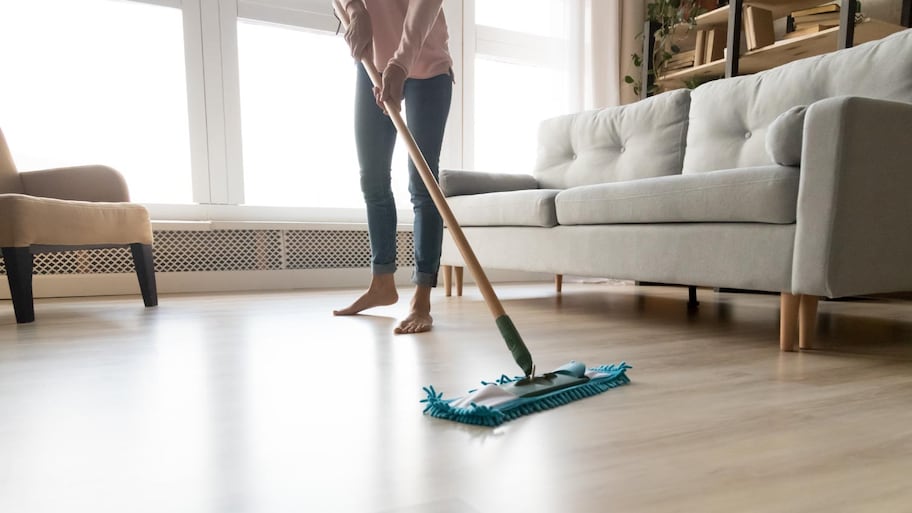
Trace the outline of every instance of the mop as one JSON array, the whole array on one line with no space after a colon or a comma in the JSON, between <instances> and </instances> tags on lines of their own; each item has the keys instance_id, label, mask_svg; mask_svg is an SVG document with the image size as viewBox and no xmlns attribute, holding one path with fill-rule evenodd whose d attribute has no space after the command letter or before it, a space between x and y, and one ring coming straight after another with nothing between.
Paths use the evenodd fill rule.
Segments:
<instances>
[{"instance_id":1,"label":"mop","mask_svg":"<svg viewBox=\"0 0 912 513\"><path fill-rule=\"evenodd\" d=\"M384 106L402 141L406 144L409 155L473 277L515 362L524 372L523 376L510 377L506 375L490 382L482 381L481 387L470 391L463 397L446 399L431 386L423 388L426 395L424 413L434 417L468 424L495 426L523 415L554 408L573 401L601 393L629 382L625 371L631 367L624 362L614 365L606 365L587 369L584 364L574 361L546 373L537 375L532 356L512 321L507 315L449 206L441 189L399 111L399 106L385 101ZM370 57L362 58L362 63L375 87L381 87L381 77ZM346 31L350 20L340 0L332 0L335 14Z\"/></svg>"}]
</instances>

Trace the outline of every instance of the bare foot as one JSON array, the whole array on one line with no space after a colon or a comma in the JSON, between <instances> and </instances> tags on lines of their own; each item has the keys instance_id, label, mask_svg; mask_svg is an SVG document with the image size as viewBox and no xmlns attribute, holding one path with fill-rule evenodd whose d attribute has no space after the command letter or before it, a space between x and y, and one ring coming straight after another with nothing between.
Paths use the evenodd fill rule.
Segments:
<instances>
[{"instance_id":1,"label":"bare foot","mask_svg":"<svg viewBox=\"0 0 912 513\"><path fill-rule=\"evenodd\" d=\"M395 284L393 274L382 274L373 276L369 289L353 303L349 306L345 308L333 311L333 315L340 316L353 315L367 309L379 306L386 306L394 304L398 301L398 295Z\"/></svg>"},{"instance_id":2,"label":"bare foot","mask_svg":"<svg viewBox=\"0 0 912 513\"><path fill-rule=\"evenodd\" d=\"M394 334L410 334L430 331L432 327L433 319L430 314L430 294L431 288L426 286L418 286L412 299L411 304L411 310L409 314L394 330Z\"/></svg>"}]
</instances>

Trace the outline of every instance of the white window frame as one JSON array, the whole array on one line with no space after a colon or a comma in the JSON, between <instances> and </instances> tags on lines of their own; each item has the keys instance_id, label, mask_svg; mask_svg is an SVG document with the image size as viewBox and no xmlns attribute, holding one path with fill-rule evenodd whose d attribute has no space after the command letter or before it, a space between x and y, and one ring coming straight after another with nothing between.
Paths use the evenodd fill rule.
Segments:
<instances>
[{"instance_id":1,"label":"white window frame","mask_svg":"<svg viewBox=\"0 0 912 513\"><path fill-rule=\"evenodd\" d=\"M153 218L163 220L292 221L319 222L365 222L364 210L357 208L280 207L245 206L241 131L237 23L239 18L334 32L339 24L332 14L330 0L305 0L295 3L267 0L125 0L181 9L183 18L193 204L146 204ZM476 55L487 55L518 64L543 64L569 61L570 84L574 84L569 104L578 109L582 105L583 85L581 78L583 46L582 33L583 0L571 0L570 42L474 24L475 0L444 0L444 10L450 29L450 47L457 79L441 157L441 168L471 168L474 161L473 104L474 62ZM412 211L404 204L399 217L405 224L411 221Z\"/></svg>"},{"instance_id":2,"label":"white window frame","mask_svg":"<svg viewBox=\"0 0 912 513\"><path fill-rule=\"evenodd\" d=\"M190 134L193 199L196 204L183 205L167 204L146 204L153 218L163 220L283 221L366 223L364 208L276 207L248 206L242 204L244 200L237 34L237 20L241 18L284 25L335 32L338 26L328 0L315 0L292 7L274 4L268 0L129 0L182 8L183 12ZM441 167L462 167L462 89L457 89L454 94L441 161ZM445 0L444 9L451 28L451 52L454 58L454 72L461 73L461 46L462 2L458 0ZM402 223L410 223L414 213L404 204L398 215Z\"/></svg>"},{"instance_id":3,"label":"white window frame","mask_svg":"<svg viewBox=\"0 0 912 513\"><path fill-rule=\"evenodd\" d=\"M338 25L328 0L305 0L292 6L267 0L125 0L181 8L183 15L190 137L193 204L146 204L154 220L190 220L325 222L364 223L364 209L350 208L282 207L245 206L241 132L237 24L239 18L334 32ZM474 161L473 104L474 62L476 55L489 55L512 63L546 65L557 62L569 62L571 106L578 109L582 106L583 88L581 77L583 49L583 0L571 0L570 42L474 24L475 0L444 0L444 10L450 30L450 47L457 79L441 157L441 168L471 168ZM399 217L403 223L410 223L413 213L404 205Z\"/></svg>"},{"instance_id":4,"label":"white window frame","mask_svg":"<svg viewBox=\"0 0 912 513\"><path fill-rule=\"evenodd\" d=\"M483 55L514 64L561 67L561 63L568 63L567 67L569 90L568 104L571 110L581 110L583 102L584 84L582 78L584 44L583 16L585 7L582 0L568 0L570 25L566 42L559 38L530 34L482 25L475 25L475 2L484 0L464 0L463 25L463 72L465 87L463 102L463 126L462 133L463 161L471 168L475 163L474 108L473 90L475 81L474 65L476 56Z\"/></svg>"}]
</instances>

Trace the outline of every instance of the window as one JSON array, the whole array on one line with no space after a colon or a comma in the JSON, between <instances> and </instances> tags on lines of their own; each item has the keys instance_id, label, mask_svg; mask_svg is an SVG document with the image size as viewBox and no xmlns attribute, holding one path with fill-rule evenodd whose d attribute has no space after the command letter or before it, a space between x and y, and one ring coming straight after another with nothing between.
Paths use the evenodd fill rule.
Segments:
<instances>
[{"instance_id":1,"label":"window","mask_svg":"<svg viewBox=\"0 0 912 513\"><path fill-rule=\"evenodd\" d=\"M210 218L363 221L353 124L354 67L327 0L3 0L0 4L0 45L4 51L4 76L16 79L0 81L0 120L21 170L93 163L108 164L124 173L135 201L151 204L153 216L160 219ZM580 12L580 0L444 0L457 80L441 166L528 173L534 164L537 126L542 119L573 111L578 104L574 78L580 46L572 22ZM398 143L392 167L393 187L401 211L408 212L406 150Z\"/></svg>"},{"instance_id":2,"label":"window","mask_svg":"<svg viewBox=\"0 0 912 513\"><path fill-rule=\"evenodd\" d=\"M251 205L331 207L360 205L360 199L344 193L360 191L352 125L352 110L354 64L347 52L344 40L331 34L241 20L238 25L238 32L245 197L245 203Z\"/></svg>"},{"instance_id":3,"label":"window","mask_svg":"<svg viewBox=\"0 0 912 513\"><path fill-rule=\"evenodd\" d=\"M475 25L469 28L474 34L473 84L471 138L473 168L484 171L514 173L531 173L535 164L538 126L542 120L576 110L580 100L569 84L579 56L574 54L576 47L570 39L570 21L577 3L573 0L479 0L474 3Z\"/></svg>"},{"instance_id":4,"label":"window","mask_svg":"<svg viewBox=\"0 0 912 513\"><path fill-rule=\"evenodd\" d=\"M475 2L475 23L479 25L520 32L541 36L566 37L568 26L567 22L568 16L567 2L551 0L480 0Z\"/></svg>"},{"instance_id":5,"label":"window","mask_svg":"<svg viewBox=\"0 0 912 513\"><path fill-rule=\"evenodd\" d=\"M238 22L238 32L245 197L247 205L363 208L354 135L353 110L356 64L351 58L345 41L334 33L246 20ZM406 150L398 143L393 162L393 187L400 210L408 205Z\"/></svg>"},{"instance_id":6,"label":"window","mask_svg":"<svg viewBox=\"0 0 912 513\"><path fill-rule=\"evenodd\" d=\"M125 175L134 201L166 203L189 203L192 199L182 14L180 9L147 3L106 0L31 0L0 2L0 46L3 50L4 80L0 80L0 120L20 171L84 164L107 164Z\"/></svg>"},{"instance_id":7,"label":"window","mask_svg":"<svg viewBox=\"0 0 912 513\"><path fill-rule=\"evenodd\" d=\"M543 119L566 113L568 109L567 75L562 70L539 66L531 66L499 61L488 56L480 55L475 59L475 112L474 116L475 168L481 171L530 174L535 164L538 126Z\"/></svg>"}]
</instances>

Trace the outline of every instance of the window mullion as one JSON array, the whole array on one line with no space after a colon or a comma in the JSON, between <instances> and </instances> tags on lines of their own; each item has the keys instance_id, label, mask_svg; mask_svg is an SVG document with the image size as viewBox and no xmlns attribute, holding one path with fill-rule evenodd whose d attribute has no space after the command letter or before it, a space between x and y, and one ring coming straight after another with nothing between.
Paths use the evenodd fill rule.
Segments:
<instances>
[{"instance_id":1,"label":"window mullion","mask_svg":"<svg viewBox=\"0 0 912 513\"><path fill-rule=\"evenodd\" d=\"M191 134L191 145L194 158L194 200L199 203L222 204L243 204L243 182L240 134L240 103L237 56L237 35L236 31L237 9L235 0L193 0L184 3L188 64L188 89L190 98Z\"/></svg>"},{"instance_id":2,"label":"window mullion","mask_svg":"<svg viewBox=\"0 0 912 513\"><path fill-rule=\"evenodd\" d=\"M570 13L570 26L568 31L567 60L569 64L568 75L568 83L572 85L568 89L569 99L568 103L571 111L578 111L583 109L583 103L585 95L586 75L584 61L586 49L584 22L585 16L585 7L582 0L571 0L569 5Z\"/></svg>"},{"instance_id":3,"label":"window mullion","mask_svg":"<svg viewBox=\"0 0 912 513\"><path fill-rule=\"evenodd\" d=\"M454 86L450 112L446 126L440 164L442 168L460 169L464 168L464 139L462 135L465 115L464 102L465 94L463 72L464 74L463 39L462 27L464 22L464 9L463 2L452 0L443 4L450 36L449 45L450 52L453 62L453 72L457 78Z\"/></svg>"},{"instance_id":4,"label":"window mullion","mask_svg":"<svg viewBox=\"0 0 912 513\"><path fill-rule=\"evenodd\" d=\"M185 0L182 5L187 93L190 140L193 199L195 203L205 204L213 202L210 187L210 166L208 141L207 112L204 64L204 52L202 22L202 9L201 0Z\"/></svg>"},{"instance_id":5,"label":"window mullion","mask_svg":"<svg viewBox=\"0 0 912 513\"><path fill-rule=\"evenodd\" d=\"M241 116L237 27L238 13L237 0L220 0L220 32L223 97L225 132L225 164L227 195L226 202L230 204L244 204L243 161L241 131Z\"/></svg>"},{"instance_id":6,"label":"window mullion","mask_svg":"<svg viewBox=\"0 0 912 513\"><path fill-rule=\"evenodd\" d=\"M475 8L475 0L465 0L463 5L462 34L462 61L463 67L462 71L463 77L462 82L462 126L461 135L463 147L463 167L474 169L475 165L475 95L474 91L475 77L476 41Z\"/></svg>"}]
</instances>

